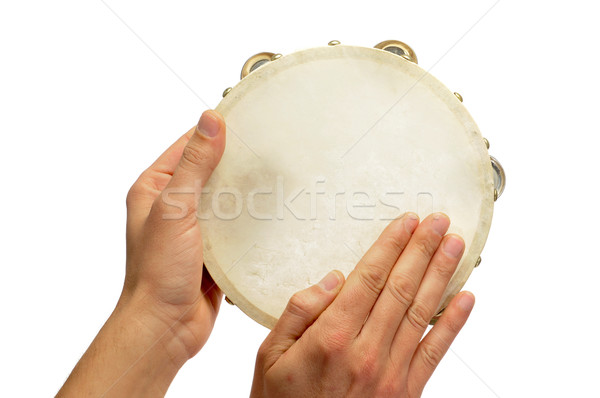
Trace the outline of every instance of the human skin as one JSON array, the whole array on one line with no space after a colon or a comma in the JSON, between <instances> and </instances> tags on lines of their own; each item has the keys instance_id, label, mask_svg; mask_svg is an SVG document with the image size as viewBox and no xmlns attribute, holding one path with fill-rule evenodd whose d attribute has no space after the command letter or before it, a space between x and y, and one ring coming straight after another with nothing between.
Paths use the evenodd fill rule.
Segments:
<instances>
[{"instance_id":1,"label":"human skin","mask_svg":"<svg viewBox=\"0 0 600 398\"><path fill-rule=\"evenodd\" d=\"M294 295L280 319L259 350L252 392L252 397L365 396L394 396L417 396L467 318L475 300L470 293L461 293L452 302L434 328L419 342L464 249L464 242L457 236L445 234L450 220L443 214L432 215L420 223L416 216L408 214L390 224L345 282L342 274L334 271L320 283ZM199 123L164 152L136 181L127 196L127 247L125 284L115 309L58 393L57 397L163 397L180 368L202 348L211 333L223 296L203 266L202 239L196 215L196 198L191 193L208 180L224 152L226 130L223 118L216 111L206 111Z\"/></svg>"},{"instance_id":2,"label":"human skin","mask_svg":"<svg viewBox=\"0 0 600 398\"><path fill-rule=\"evenodd\" d=\"M451 221L443 214L432 214L420 223L416 215L409 213L389 225L344 282L342 274L335 271L326 276L322 282L294 295L289 302L279 321L259 349L251 397L419 397L432 374L467 319L474 305L474 296L468 292L462 292L453 299L433 328L422 338L440 302L443 293L464 251L464 241L458 236L446 233Z\"/></svg>"},{"instance_id":3,"label":"human skin","mask_svg":"<svg viewBox=\"0 0 600 398\"><path fill-rule=\"evenodd\" d=\"M127 224L126 229L127 249L126 272L124 287L116 308L77 365L60 391L57 397L158 397L164 395L177 372L186 361L197 353L206 342L212 330L222 299L222 294L203 267L202 240L196 216L196 199L189 192L208 179L221 158L225 145L225 124L218 112L207 111L202 116L197 126L191 129L160 156L135 182L127 196ZM179 207L168 205L174 201L179 202Z\"/></svg>"}]
</instances>

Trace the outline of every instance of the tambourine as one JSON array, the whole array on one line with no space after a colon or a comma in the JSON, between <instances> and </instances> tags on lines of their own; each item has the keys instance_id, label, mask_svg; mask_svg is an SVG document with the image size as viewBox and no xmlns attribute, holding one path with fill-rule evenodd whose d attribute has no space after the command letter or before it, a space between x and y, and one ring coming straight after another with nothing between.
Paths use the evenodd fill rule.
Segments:
<instances>
[{"instance_id":1,"label":"tambourine","mask_svg":"<svg viewBox=\"0 0 600 398\"><path fill-rule=\"evenodd\" d=\"M201 194L198 214L203 236L205 266L226 297L254 320L269 328L273 327L293 293L316 283L333 268L348 275L388 223L409 210L423 218L433 212L444 212L452 219L449 232L461 235L466 243L464 255L443 296L438 315L463 286L474 268L478 266L491 224L495 200L502 194L506 179L501 164L488 154L489 145L463 104L461 95L450 90L417 64L417 58L410 46L398 41L385 41L372 48L344 45L332 40L328 46L312 48L285 55L264 52L251 57L242 68L241 82L225 91L217 110L223 115L227 125L227 144L223 157Z\"/></svg>"}]
</instances>

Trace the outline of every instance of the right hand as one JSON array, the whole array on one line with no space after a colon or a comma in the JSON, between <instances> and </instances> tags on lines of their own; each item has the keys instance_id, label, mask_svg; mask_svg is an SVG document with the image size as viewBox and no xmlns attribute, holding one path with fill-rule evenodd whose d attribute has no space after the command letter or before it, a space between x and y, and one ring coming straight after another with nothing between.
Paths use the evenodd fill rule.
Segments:
<instances>
[{"instance_id":1,"label":"right hand","mask_svg":"<svg viewBox=\"0 0 600 398\"><path fill-rule=\"evenodd\" d=\"M343 275L337 271L330 273L318 284L295 294L290 300L278 322L259 349L251 397L420 397L426 383L467 319L474 304L474 296L467 292L460 293L453 299L431 331L421 339L441 300L442 295L462 256L465 242L457 235L446 235L450 222L447 216L438 213L427 217L421 224L415 215L409 213L389 225L344 282Z\"/></svg>"}]
</instances>

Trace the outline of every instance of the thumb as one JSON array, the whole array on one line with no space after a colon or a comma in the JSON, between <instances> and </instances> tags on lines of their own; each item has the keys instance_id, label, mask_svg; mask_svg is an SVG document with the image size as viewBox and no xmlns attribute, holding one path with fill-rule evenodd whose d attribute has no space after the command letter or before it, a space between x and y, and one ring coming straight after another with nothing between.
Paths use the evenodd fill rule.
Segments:
<instances>
[{"instance_id":1,"label":"thumb","mask_svg":"<svg viewBox=\"0 0 600 398\"><path fill-rule=\"evenodd\" d=\"M224 120L218 112L209 109L203 113L196 127L189 132L191 135L187 144L183 150L182 155L177 166L174 171L171 179L162 193L162 200L164 204L176 207L180 210L174 212L174 218L180 218L187 216L195 216L198 191L205 186L212 173L217 166L223 154L225 146L226 125Z\"/></svg>"},{"instance_id":2,"label":"thumb","mask_svg":"<svg viewBox=\"0 0 600 398\"><path fill-rule=\"evenodd\" d=\"M269 345L278 351L277 357L287 350L315 321L320 315L334 300L341 288L344 281L344 275L339 271L330 271L319 283L297 293L292 296L280 318L273 329L269 337Z\"/></svg>"}]
</instances>

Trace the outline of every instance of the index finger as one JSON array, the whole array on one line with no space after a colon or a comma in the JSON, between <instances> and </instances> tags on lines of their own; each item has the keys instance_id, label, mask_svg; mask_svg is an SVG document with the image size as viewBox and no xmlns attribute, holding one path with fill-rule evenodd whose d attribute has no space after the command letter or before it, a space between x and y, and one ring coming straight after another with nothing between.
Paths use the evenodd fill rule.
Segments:
<instances>
[{"instance_id":1,"label":"index finger","mask_svg":"<svg viewBox=\"0 0 600 398\"><path fill-rule=\"evenodd\" d=\"M135 229L145 221L155 200L163 189L167 186L178 164L184 149L194 131L195 127L182 136L157 158L157 160L140 175L129 191L127 198L127 203L128 225Z\"/></svg>"}]
</instances>

